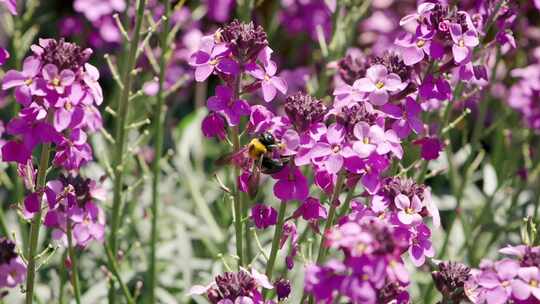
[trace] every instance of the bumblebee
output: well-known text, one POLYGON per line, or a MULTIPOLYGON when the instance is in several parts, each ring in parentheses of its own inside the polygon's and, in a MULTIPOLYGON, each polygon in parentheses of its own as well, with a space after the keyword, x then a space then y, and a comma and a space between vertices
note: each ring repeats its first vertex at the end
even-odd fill
POLYGON ((252 161, 252 170, 249 182, 249 194, 253 197, 256 195, 260 177, 260 173, 269 174, 273 174, 281 171, 288 162, 288 158, 274 158, 273 152, 277 151, 283 148, 283 144, 278 141, 270 132, 263 132, 257 137, 251 140, 248 145, 237 151, 227 155, 215 161, 219 165, 229 163, 238 156, 244 155, 243 160, 248 156, 252 161))
POLYGON ((264 132, 258 137, 251 140, 247 147, 248 155, 254 160, 260 163, 260 166, 262 173, 269 174, 273 174, 278 172, 284 167, 285 161, 273 159, 269 154, 273 152, 282 148, 284 146, 279 142, 278 142, 272 134, 268 132, 264 132))

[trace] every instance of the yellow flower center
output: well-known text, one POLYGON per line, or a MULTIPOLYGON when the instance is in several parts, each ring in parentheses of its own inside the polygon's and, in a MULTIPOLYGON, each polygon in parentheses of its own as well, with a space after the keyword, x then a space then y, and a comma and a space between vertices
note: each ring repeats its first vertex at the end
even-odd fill
POLYGON ((30 85, 33 83, 33 79, 30 78, 30 79, 25 80, 25 85, 29 86, 30 85))
POLYGON ((69 101, 65 103, 64 108, 68 111, 69 111, 73 108, 73 104, 72 106, 71 101, 70 103, 69 101))
POLYGON ((407 214, 413 214, 414 212, 415 211, 411 208, 406 208, 405 211, 407 214))
POLYGON ((384 87, 384 83, 381 81, 378 82, 374 85, 378 88, 376 89, 380 89, 384 87))
POLYGON ((210 61, 209 64, 212 65, 217 65, 218 64, 218 60, 216 59, 214 59, 210 61))
POLYGON ((365 144, 369 144, 370 142, 370 141, 369 137, 364 137, 363 140, 364 145, 365 144))
POLYGON ((539 286, 539 282, 537 280, 533 279, 529 282, 529 285, 535 288, 539 286))
POLYGON ((357 253, 361 254, 365 251, 367 246, 365 244, 361 243, 357 245, 356 248, 357 253))
POLYGON ((338 153, 340 150, 340 146, 336 145, 332 147, 332 149, 333 153, 338 153))
POLYGON ((361 278, 362 278, 363 281, 368 281, 369 279, 369 275, 367 274, 363 274, 361 278))
POLYGON ((425 45, 426 41, 422 39, 419 39, 416 43, 417 47, 420 48, 421 48, 425 45))
POLYGON ((508 281, 504 281, 500 284, 504 287, 506 287, 510 285, 511 283, 508 281))
POLYGON ((265 81, 269 81, 270 79, 270 77, 266 74, 265 73, 264 79, 265 81))
POLYGON ((56 78, 54 78, 51 82, 53 86, 57 87, 58 86, 60 85, 60 79, 56 78))
POLYGON ((463 39, 460 39, 458 43, 458 44, 460 47, 464 47, 465 45, 465 43, 463 39))

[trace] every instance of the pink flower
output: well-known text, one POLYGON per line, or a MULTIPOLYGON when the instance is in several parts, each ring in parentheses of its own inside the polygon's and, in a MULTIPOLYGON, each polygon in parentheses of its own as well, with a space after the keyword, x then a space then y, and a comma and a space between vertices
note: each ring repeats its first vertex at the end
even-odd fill
POLYGON ((306 177, 302 174, 300 170, 296 167, 285 166, 281 171, 273 175, 272 177, 278 180, 274 186, 274 195, 278 198, 284 202, 286 201, 295 200, 302 201, 308 197, 309 190, 306 177))
POLYGON ((463 33, 461 25, 453 22, 450 26, 450 32, 453 42, 452 50, 455 62, 459 64, 463 62, 472 55, 471 49, 478 45, 479 43, 478 35, 476 31, 470 28, 467 32, 463 33))
POLYGON ((403 224, 408 225, 414 222, 419 222, 422 220, 422 216, 419 214, 421 211, 423 206, 421 200, 415 194, 411 201, 408 197, 402 194, 396 196, 394 201, 395 205, 399 211, 397 215, 399 220, 403 224))
POLYGON ((255 204, 251 209, 251 218, 255 225, 259 229, 265 229, 277 223, 277 211, 273 207, 262 204, 255 204))
POLYGON ((41 61, 34 57, 28 57, 23 64, 23 69, 21 72, 13 70, 7 72, 3 79, 2 88, 4 90, 16 87, 15 93, 15 97, 18 102, 25 106, 29 105, 31 101, 31 95, 38 95, 43 96, 44 94, 38 87, 38 81, 36 81, 36 77, 40 73, 41 61))
POLYGON ((356 84, 355 82, 355 87, 358 87, 358 90, 362 92, 369 93, 368 97, 370 102, 374 105, 382 105, 388 102, 389 93, 394 93, 403 90, 406 84, 402 83, 400 77, 394 73, 389 74, 387 68, 381 64, 377 64, 372 66, 367 70, 365 78, 358 79, 356 84))
POLYGON ((5 49, 1 47, 0 48, 0 66, 2 66, 10 57, 10 56, 9 52, 5 49))
POLYGON ((192 55, 189 64, 195 67, 195 80, 199 82, 204 81, 216 70, 226 74, 237 75, 239 67, 237 63, 233 60, 227 57, 227 56, 230 51, 225 44, 216 44, 213 34, 209 36, 206 36, 201 39, 201 46, 199 50, 192 55))
POLYGON ((8 10, 12 15, 17 15, 17 0, 0 0, 0 4, 3 4, 8 10))
POLYGON ((262 67, 256 63, 248 64, 246 68, 248 74, 261 81, 261 86, 264 100, 268 102, 274 99, 278 90, 283 94, 287 94, 287 85, 283 79, 275 75, 277 70, 276 63, 270 60, 270 56, 271 50, 267 47, 263 49, 259 55, 259 58, 262 63, 262 67))
POLYGON ((535 301, 540 301, 540 286, 539 288, 540 280, 540 273, 538 267, 523 267, 518 270, 518 278, 512 281, 511 285, 512 287, 512 293, 517 299, 522 300, 527 300, 531 295, 537 300, 535 301))
POLYGON ((63 94, 66 88, 72 84, 75 80, 75 76, 74 72, 68 69, 63 70, 59 73, 58 69, 55 65, 51 64, 46 64, 43 68, 42 72, 44 80, 46 81, 48 89, 56 91, 59 94, 63 94))

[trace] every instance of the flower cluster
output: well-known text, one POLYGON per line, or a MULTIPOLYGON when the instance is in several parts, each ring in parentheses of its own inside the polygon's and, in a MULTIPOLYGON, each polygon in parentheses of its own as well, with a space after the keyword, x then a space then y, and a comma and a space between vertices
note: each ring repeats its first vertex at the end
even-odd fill
POLYGON ((479 268, 471 270, 471 278, 465 286, 465 290, 470 300, 474 303, 504 303, 511 301, 518 303, 538 303, 540 300, 540 247, 533 247, 525 245, 519 245, 517 246, 508 246, 500 250, 501 253, 511 256, 497 261, 483 260, 480 264, 479 268))
POLYGON ((45 216, 44 225, 49 228, 53 229, 52 235, 54 239, 59 241, 62 245, 67 246, 67 226, 71 225, 74 243, 81 247, 86 247, 91 240, 103 241, 105 229, 105 216, 103 210, 93 200, 99 200, 103 201, 105 198, 105 194, 101 188, 99 188, 95 181, 77 176, 61 176, 56 180, 49 181, 46 186, 45 193, 48 206, 48 210, 45 216))
POLYGON ((540 105, 537 101, 537 96, 539 96, 540 90, 539 82, 540 78, 540 64, 536 63, 523 68, 515 69, 511 71, 511 76, 518 78, 518 80, 510 89, 508 103, 510 106, 520 112, 527 126, 535 130, 540 130, 540 105))
POLYGON ((309 265, 305 282, 305 290, 314 295, 317 301, 330 302, 339 294, 347 297, 354 303, 386 303, 390 300, 396 300, 400 303, 407 303, 409 297, 405 289, 409 282, 409 275, 404 266, 401 256, 407 250, 414 265, 419 266, 424 264, 426 257, 434 257, 434 250, 431 243, 431 232, 422 219, 431 216, 438 227, 439 217, 438 212, 431 199, 428 189, 409 180, 394 178, 387 178, 378 192, 373 196, 368 206, 353 200, 353 211, 339 221, 339 225, 327 232, 325 245, 330 248, 342 250, 344 254, 343 261, 333 260, 323 265, 309 265))
MULTIPOLYGON (((189 293, 192 295, 205 295, 212 304, 240 304, 245 303, 262 304, 264 303, 269 304, 273 302, 265 302, 262 293, 262 288, 269 289, 273 289, 274 287, 265 275, 261 274, 253 268, 250 273, 245 268, 237 272, 226 272, 220 275, 216 276, 214 281, 206 286, 197 285, 192 287, 189 293)), ((279 288, 279 293, 286 294, 283 290, 284 286, 280 283, 279 288)))
POLYGON ((12 288, 16 286, 24 281, 26 277, 26 267, 21 258, 16 251, 14 242, 6 238, 2 237, 0 240, 0 288, 9 287, 7 288, 12 288))
POLYGON ((15 88, 15 98, 22 108, 18 116, 12 119, 6 126, 7 133, 15 137, 2 147, 2 159, 8 162, 13 161, 25 165, 31 158, 32 152, 39 144, 52 143, 56 144, 56 153, 54 159, 54 165, 69 170, 76 170, 92 159, 92 151, 90 146, 87 142, 87 133, 94 132, 102 128, 102 121, 101 116, 97 108, 103 101, 102 90, 98 82, 100 74, 96 68, 87 62, 92 53, 91 49, 83 49, 74 44, 63 40, 45 39, 40 39, 39 45, 32 45, 33 54, 24 60, 22 71, 9 70, 4 77, 2 85, 3 90, 15 88))

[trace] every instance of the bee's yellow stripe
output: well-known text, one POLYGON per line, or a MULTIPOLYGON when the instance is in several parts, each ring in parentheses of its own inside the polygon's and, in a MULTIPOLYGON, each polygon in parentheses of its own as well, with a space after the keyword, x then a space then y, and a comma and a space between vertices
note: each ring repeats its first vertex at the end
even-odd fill
POLYGON ((255 159, 259 159, 261 155, 265 154, 268 151, 265 145, 261 143, 259 139, 255 138, 256 139, 252 139, 248 146, 248 152, 251 158, 255 159))

